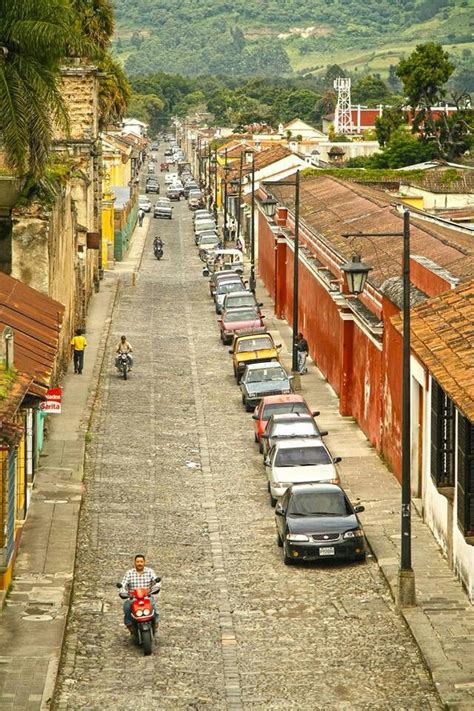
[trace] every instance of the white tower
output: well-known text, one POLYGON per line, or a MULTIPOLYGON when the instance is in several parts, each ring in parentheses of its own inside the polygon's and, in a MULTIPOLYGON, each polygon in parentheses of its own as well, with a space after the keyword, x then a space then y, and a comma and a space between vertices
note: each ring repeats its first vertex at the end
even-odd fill
POLYGON ((334 87, 337 91, 337 102, 335 112, 335 120, 334 122, 335 132, 339 134, 348 134, 352 132, 351 97, 351 79, 338 77, 334 82, 334 87))

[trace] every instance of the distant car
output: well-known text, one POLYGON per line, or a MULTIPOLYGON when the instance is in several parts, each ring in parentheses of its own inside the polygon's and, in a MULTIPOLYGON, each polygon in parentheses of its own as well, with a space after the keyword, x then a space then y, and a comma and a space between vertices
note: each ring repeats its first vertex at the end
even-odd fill
POLYGON ((267 395, 288 394, 292 392, 290 376, 279 362, 270 362, 268 363, 255 363, 247 365, 240 381, 240 387, 242 395, 242 402, 247 412, 252 411, 263 397, 267 395))
POLYGON ((147 213, 151 212, 152 204, 150 200, 146 195, 140 195, 139 198, 139 209, 145 210, 143 211, 147 213))
POLYGON ((177 173, 172 172, 168 172, 164 177, 165 184, 168 185, 172 185, 178 178, 178 177, 177 173))
POLYGON ((205 205, 205 199, 203 194, 199 191, 190 191, 188 198, 188 206, 190 210, 193 210, 201 208, 205 205))
POLYGON ((295 393, 288 395, 265 396, 256 408, 252 417, 255 422, 255 431, 254 436, 257 443, 261 443, 261 437, 271 416, 275 414, 295 413, 299 413, 311 415, 315 417, 319 415, 319 411, 311 411, 304 397, 295 393))
POLYGON ((233 280, 223 280, 218 283, 214 296, 216 313, 221 315, 223 304, 224 298, 227 293, 241 291, 245 291, 246 287, 242 280, 233 278, 233 280))
POLYGON ((155 172, 155 164, 150 164, 149 166, 148 164, 147 173, 150 174, 154 174, 155 172))
POLYGON ((152 192, 158 194, 160 193, 159 183, 157 178, 148 178, 146 181, 145 185, 145 189, 146 193, 150 193, 152 192))
POLYGON ((206 209, 199 209, 195 211, 194 212, 193 217, 193 221, 196 222, 196 220, 202 219, 204 218, 208 218, 212 220, 214 219, 214 214, 206 209))
POLYGON ((340 461, 340 457, 333 458, 323 441, 319 439, 300 439, 296 438, 279 441, 273 446, 264 462, 266 470, 271 504, 275 505, 277 499, 283 495, 288 487, 296 483, 307 483, 322 482, 339 484, 339 476, 335 465, 340 461))
POLYGON ((179 187, 176 187, 172 185, 172 186, 168 187, 167 192, 166 190, 166 195, 170 200, 179 201, 181 197, 181 191, 179 187))
POLYGON ((150 144, 152 145, 150 146, 152 151, 155 151, 159 149, 159 144, 158 142, 154 142, 150 144))
POLYGON ((172 207, 169 199, 161 198, 156 202, 154 209, 154 214, 153 212, 155 218, 172 219, 172 207))
POLYGON ((230 270, 226 270, 216 271, 212 273, 209 280, 209 284, 210 296, 214 298, 215 293, 218 283, 222 280, 229 280, 238 279, 242 280, 241 274, 236 271, 230 270))
POLYGON ((284 414, 276 414, 272 415, 261 437, 261 445, 260 450, 265 459, 270 450, 276 443, 285 439, 305 438, 320 438, 328 434, 327 431, 321 431, 317 425, 312 415, 304 413, 288 413, 284 414))
POLYGON ((171 147, 167 147, 164 152, 164 156, 166 157, 171 156, 173 155, 173 151, 171 147))
POLYGON ((287 566, 301 560, 341 559, 364 560, 366 556, 366 548, 364 531, 357 515, 365 510, 361 505, 353 506, 343 489, 337 485, 319 483, 315 484, 295 484, 288 488, 275 508, 275 521, 278 546, 283 548, 284 562, 287 566))
POLYGON ((184 194, 185 198, 188 198, 191 190, 195 190, 199 189, 199 187, 196 182, 194 182, 188 181, 184 186, 184 194))
POLYGON ((195 244, 198 245, 202 237, 206 235, 213 234, 218 238, 217 231, 217 226, 213 223, 201 223, 198 227, 195 233, 194 238, 195 244))
POLYGON ((206 261, 208 252, 215 249, 219 242, 218 235, 210 233, 212 234, 205 234, 201 235, 197 246, 199 250, 199 256, 202 261, 206 261))
POLYGON ((229 344, 233 341, 234 333, 238 330, 256 328, 263 326, 263 317, 256 306, 237 308, 231 308, 223 311, 222 316, 218 321, 220 329, 220 336, 223 344, 229 344))

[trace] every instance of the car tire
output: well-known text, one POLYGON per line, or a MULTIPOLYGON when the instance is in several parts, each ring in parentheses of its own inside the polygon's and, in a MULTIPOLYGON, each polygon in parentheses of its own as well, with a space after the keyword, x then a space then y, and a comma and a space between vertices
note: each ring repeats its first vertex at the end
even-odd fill
POLYGON ((277 532, 276 536, 277 540, 277 543, 278 547, 282 548, 283 546, 283 542, 279 533, 277 532))

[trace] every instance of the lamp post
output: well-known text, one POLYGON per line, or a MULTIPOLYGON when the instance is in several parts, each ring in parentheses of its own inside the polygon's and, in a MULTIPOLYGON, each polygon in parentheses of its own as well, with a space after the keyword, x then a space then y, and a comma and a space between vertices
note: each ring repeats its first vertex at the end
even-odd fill
MULTIPOLYGON (((293 323, 292 346, 292 370, 295 375, 298 371, 298 359, 297 340, 299 329, 299 315, 298 311, 299 299, 299 224, 300 202, 300 171, 297 169, 294 181, 279 181, 272 185, 283 186, 291 186, 295 188, 294 236, 294 253, 293 276, 293 323)), ((275 214, 278 201, 271 197, 262 201, 262 207, 267 217, 273 218, 275 214)), ((266 184, 267 187, 273 184, 266 184)))
POLYGON ((224 210, 223 240, 224 248, 225 250, 228 236, 227 213, 228 209, 227 203, 228 197, 227 182, 229 173, 232 169, 230 165, 227 162, 227 150, 226 148, 225 159, 226 161, 224 167, 224 177, 223 184, 224 190, 223 194, 224 210))
MULTIPOLYGON (((410 330, 410 216, 409 211, 405 209, 403 217, 403 232, 343 234, 343 237, 403 237, 403 349, 402 372, 403 379, 402 396, 402 471, 401 494, 401 553, 398 583, 398 602, 401 607, 415 606, 415 580, 411 559, 411 419, 410 330)), ((341 269, 346 274, 349 293, 362 293, 370 268, 361 261, 360 256, 354 256, 351 261, 342 265, 341 269)))

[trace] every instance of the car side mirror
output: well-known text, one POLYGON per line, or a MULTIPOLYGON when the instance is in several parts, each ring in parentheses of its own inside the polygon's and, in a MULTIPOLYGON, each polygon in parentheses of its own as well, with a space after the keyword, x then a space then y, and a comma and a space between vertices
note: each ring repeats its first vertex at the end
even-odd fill
POLYGON ((263 307, 264 303, 263 305, 263 302, 261 302, 256 305, 259 307, 263 307))
POLYGON ((262 320, 266 317, 265 316, 264 314, 261 314, 260 317, 262 320))
POLYGON ((313 417, 316 417, 320 415, 320 411, 314 411, 311 413, 313 417))
POLYGON ((264 461, 264 466, 270 466, 270 459, 268 458, 267 457, 264 461))
POLYGON ((276 347, 278 350, 282 348, 282 344, 276 344, 276 347))
POLYGON ((289 382, 290 381, 294 379, 294 375, 289 375, 288 378, 289 382))
POLYGON ((261 438, 265 439, 269 439, 269 434, 265 433, 262 433, 261 438))
POLYGON ((276 506, 275 507, 275 514, 280 516, 284 516, 285 515, 285 511, 283 508, 281 503, 277 502, 276 506))
POLYGON ((340 457, 336 457, 334 458, 333 459, 333 463, 336 464, 342 461, 342 458, 340 457))
POLYGON ((158 583, 162 582, 161 581, 161 576, 160 578, 159 576, 155 578, 155 582, 158 583))
POLYGON ((202 273, 202 274, 204 277, 208 277, 210 274, 209 269, 205 268, 203 268, 202 273))
POLYGON ((232 355, 233 354, 233 350, 231 348, 230 350, 229 348, 228 353, 232 355))
POLYGON ((222 323, 222 318, 218 318, 217 321, 218 323, 222 323))
POLYGON ((117 582, 116 585, 116 586, 119 590, 122 586, 121 583, 117 582))
POLYGON ((321 437, 327 436, 328 435, 328 431, 320 431, 320 433, 319 433, 321 437))
POLYGON ((362 505, 358 505, 354 507, 355 514, 356 513, 361 513, 365 511, 365 507, 362 505))
MULTIPOLYGON (((259 420, 259 416, 257 414, 253 414, 252 417, 253 420, 259 420)), ((233 351, 229 351, 230 353, 233 351)))

